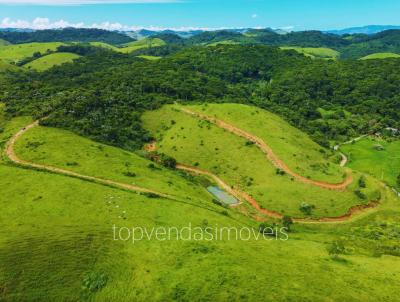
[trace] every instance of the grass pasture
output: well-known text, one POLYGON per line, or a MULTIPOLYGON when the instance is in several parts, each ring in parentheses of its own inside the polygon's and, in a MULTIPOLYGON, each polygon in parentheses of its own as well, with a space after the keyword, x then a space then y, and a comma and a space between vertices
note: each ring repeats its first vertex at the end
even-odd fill
MULTIPOLYGON (((333 301, 389 301, 399 293, 397 281, 400 277, 400 269, 397 258, 389 254, 397 239, 368 240, 382 220, 389 226, 396 226, 400 217, 399 205, 392 200, 381 207, 377 213, 351 223, 338 225, 295 225, 287 241, 265 239, 228 240, 227 233, 214 241, 178 240, 157 241, 153 236, 151 240, 131 241, 114 240, 113 227, 142 227, 149 231, 161 227, 192 227, 217 229, 248 226, 257 230, 258 224, 230 210, 228 215, 218 206, 208 203, 208 207, 199 207, 193 204, 148 197, 65 176, 16 167, 4 161, 0 161, 0 184, 0 301, 92 301, 99 302, 154 301, 325 301, 327 296, 333 301), (349 252, 334 261, 328 254, 326 248, 333 240, 343 240, 349 252)), ((40 127, 29 131, 17 147, 19 154, 40 161, 65 166, 65 161, 75 160, 79 165, 68 166, 109 175, 120 173, 118 162, 132 161, 134 168, 139 167, 139 161, 134 155, 84 139, 66 131, 40 127)), ((30 121, 28 116, 7 121, 0 138, 4 141, 30 121)), ((183 118, 175 111, 169 112, 163 107, 167 120, 174 117, 179 128, 183 118)), ((169 179, 171 172, 161 169, 149 175, 156 184, 163 173, 169 179)), ((196 196, 195 189, 187 191, 188 196, 196 196)), ((149 124, 155 128, 161 127, 153 121, 149 124)), ((182 185, 184 191, 189 189, 182 185)), ((204 151, 196 146, 199 152, 204 151)))
POLYGON ((147 38, 143 39, 125 44, 124 46, 118 50, 121 52, 126 53, 130 53, 137 50, 144 48, 158 47, 166 44, 164 41, 158 38, 147 38))
POLYGON ((364 60, 379 59, 396 58, 400 58, 400 54, 392 53, 373 53, 375 54, 368 55, 364 57, 363 57, 359 60, 364 60))
POLYGON ((400 174, 400 141, 396 140, 392 142, 388 142, 384 140, 369 137, 358 141, 353 144, 343 145, 340 149, 349 157, 349 166, 354 169, 367 173, 385 182, 391 186, 396 187, 400 190, 400 186, 397 182, 397 179, 400 174), (382 146, 384 150, 378 150, 377 146, 382 146))
POLYGON ((287 46, 289 47, 279 47, 283 50, 294 50, 308 57, 310 57, 314 59, 316 58, 331 59, 337 59, 340 55, 341 54, 337 51, 329 48, 322 48, 324 47, 317 48, 307 47, 309 48, 295 47, 287 46))
POLYGON ((10 64, 1 60, 0 61, 0 72, 9 71, 15 71, 19 69, 17 66, 10 64))
POLYGON ((37 59, 29 63, 24 65, 25 68, 35 70, 40 72, 45 71, 55 66, 58 66, 67 63, 74 62, 72 61, 81 57, 81 56, 71 53, 53 53, 37 59))
MULTIPOLYGON (((118 52, 125 53, 130 53, 143 48, 157 47, 165 45, 166 43, 162 40, 158 38, 145 38, 140 40, 132 42, 122 45, 122 47, 116 47, 112 45, 106 43, 100 42, 92 42, 90 43, 92 46, 101 47, 118 52)), ((151 56, 147 56, 145 57, 149 57, 151 56)))
MULTIPOLYGON (((205 121, 201 121, 176 110, 173 106, 166 106, 159 110, 146 113, 143 118, 145 127, 154 135, 158 142, 158 150, 175 158, 181 163, 207 170, 219 176, 227 183, 251 194, 264 208, 297 217, 306 217, 300 209, 301 203, 308 203, 316 206, 311 216, 318 217, 341 216, 352 206, 365 202, 369 199, 377 198, 379 187, 373 179, 368 178, 369 187, 362 190, 368 198, 362 201, 353 193, 357 188, 357 182, 355 182, 344 192, 331 191, 314 186, 293 181, 290 177, 283 175, 277 175, 276 170, 259 149, 242 138, 236 136, 205 121)), ((224 118, 245 130, 249 127, 259 127, 258 132, 253 128, 254 133, 263 137, 263 133, 278 133, 275 129, 283 126, 270 119, 274 117, 268 113, 260 112, 260 117, 265 115, 270 118, 269 125, 274 125, 269 132, 262 128, 262 124, 267 123, 265 117, 259 119, 254 115, 252 120, 256 121, 256 125, 246 125, 246 115, 255 112, 255 108, 232 104, 216 105, 209 104, 203 112, 211 115, 215 112, 218 118, 224 118)), ((301 150, 302 145, 288 140, 281 150, 277 149, 276 152, 285 159, 293 156, 290 151, 284 155, 285 150, 296 150, 299 158, 312 148, 301 150)), ((201 111, 203 107, 197 106, 188 106, 189 109, 201 111)), ((286 133, 286 138, 291 138, 288 129, 283 129, 286 133)), ((325 179, 335 179, 335 174, 330 176, 325 179)), ((341 179, 342 175, 339 169, 339 173, 336 177, 341 179)), ((269 143, 274 148, 273 140, 269 139, 269 143)), ((354 173, 355 179, 359 178, 360 174, 354 173)), ((307 162, 312 164, 312 156, 307 162)), ((319 159, 323 158, 319 152, 319 159)), ((311 170, 308 166, 307 173, 311 170)))
POLYGON ((53 128, 43 127, 36 127, 25 134, 19 141, 16 146, 16 152, 20 158, 36 163, 48 165, 80 173, 86 175, 109 179, 150 189, 163 193, 183 197, 185 198, 189 196, 194 199, 199 200, 210 201, 211 197, 202 186, 193 183, 173 171, 158 166, 151 168, 152 162, 139 156, 134 153, 121 150, 121 149, 94 142, 88 139, 79 136, 67 131, 53 128))
POLYGON ((161 59, 161 57, 155 56, 143 55, 137 56, 139 58, 146 59, 144 60, 156 61, 161 59))
POLYGON ((7 41, 2 39, 1 39, 0 40, 0 48, 2 46, 6 46, 12 44, 7 41))
POLYGON ((53 51, 55 50, 64 43, 54 42, 50 43, 31 43, 12 45, 0 47, 0 59, 8 63, 14 62, 18 62, 25 58, 30 57, 35 53, 39 52, 42 54, 46 53, 48 50, 53 51))

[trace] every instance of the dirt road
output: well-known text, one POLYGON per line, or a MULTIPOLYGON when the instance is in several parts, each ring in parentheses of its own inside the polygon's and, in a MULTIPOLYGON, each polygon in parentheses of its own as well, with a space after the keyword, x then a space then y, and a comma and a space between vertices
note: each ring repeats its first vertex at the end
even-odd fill
POLYGON ((163 193, 140 187, 123 183, 118 182, 111 180, 94 177, 81 174, 71 171, 62 169, 47 165, 33 163, 25 160, 20 159, 16 154, 14 148, 17 141, 24 133, 33 128, 39 125, 39 121, 36 121, 31 124, 23 128, 16 133, 8 142, 6 146, 5 152, 9 159, 13 162, 20 165, 37 169, 44 170, 64 175, 78 178, 103 184, 121 188, 140 193, 150 193, 155 194, 162 197, 168 198, 172 198, 172 196, 163 193))
POLYGON ((200 119, 209 121, 217 126, 230 132, 236 135, 244 138, 258 146, 262 152, 266 155, 268 159, 275 167, 284 171, 295 179, 301 182, 308 184, 314 185, 325 189, 334 190, 345 190, 347 186, 353 182, 353 178, 351 172, 351 170, 347 170, 347 177, 342 183, 334 184, 318 181, 312 180, 302 176, 296 173, 289 168, 273 151, 270 146, 265 143, 262 139, 230 124, 218 119, 202 114, 195 112, 185 108, 181 108, 181 111, 185 113, 200 119))
MULTIPOLYGON (((227 192, 241 201, 245 201, 251 205, 259 214, 272 218, 281 219, 284 215, 280 213, 266 209, 262 208, 258 203, 252 196, 245 192, 243 192, 226 184, 222 179, 210 172, 196 167, 191 167, 183 164, 179 164, 175 167, 178 169, 193 173, 207 176, 213 179, 223 189, 227 192)), ((304 223, 327 223, 344 222, 349 220, 355 216, 369 209, 373 209, 379 205, 379 203, 373 201, 365 205, 357 205, 352 207, 343 215, 336 217, 326 217, 317 219, 305 218, 293 218, 293 222, 304 223)))

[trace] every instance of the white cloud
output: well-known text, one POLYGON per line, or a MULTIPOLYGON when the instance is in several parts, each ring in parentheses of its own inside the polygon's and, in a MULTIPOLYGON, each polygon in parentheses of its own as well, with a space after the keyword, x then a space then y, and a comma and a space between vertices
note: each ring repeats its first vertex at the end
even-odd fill
POLYGON ((196 27, 171 27, 149 26, 127 25, 122 24, 117 22, 107 22, 88 24, 83 23, 85 22, 72 23, 64 20, 52 21, 48 18, 37 17, 33 21, 21 20, 14 20, 10 18, 5 18, 0 21, 0 28, 5 28, 34 29, 38 30, 47 29, 56 29, 69 27, 80 28, 96 28, 108 30, 114 30, 127 31, 145 29, 153 30, 155 31, 169 29, 179 31, 202 30, 211 30, 224 29, 222 28, 196 27))
POLYGON ((252 13, 251 18, 255 19, 259 17, 258 16, 257 14, 253 14, 252 13))
POLYGON ((97 4, 116 4, 131 3, 135 4, 152 3, 171 3, 182 2, 179 0, 0 0, 0 4, 17 5, 49 5, 53 6, 60 5, 76 5, 97 4))

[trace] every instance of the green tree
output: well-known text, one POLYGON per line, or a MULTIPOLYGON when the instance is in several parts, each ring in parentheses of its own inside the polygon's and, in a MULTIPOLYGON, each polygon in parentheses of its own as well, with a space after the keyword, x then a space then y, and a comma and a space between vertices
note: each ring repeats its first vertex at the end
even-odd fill
POLYGON ((364 175, 362 175, 359 179, 358 183, 360 188, 366 188, 366 179, 364 175))
POLYGON ((341 241, 333 241, 327 248, 327 250, 330 256, 335 259, 338 259, 340 255, 345 253, 345 247, 343 242, 341 241))
POLYGON ((293 220, 290 216, 286 215, 284 216, 283 216, 282 220, 282 224, 289 232, 291 229, 291 225, 293 224, 293 220))
POLYGON ((306 215, 308 215, 308 216, 312 214, 312 210, 316 208, 315 207, 314 205, 311 205, 307 203, 303 202, 300 206, 300 208, 299 208, 301 212, 302 212, 306 215))

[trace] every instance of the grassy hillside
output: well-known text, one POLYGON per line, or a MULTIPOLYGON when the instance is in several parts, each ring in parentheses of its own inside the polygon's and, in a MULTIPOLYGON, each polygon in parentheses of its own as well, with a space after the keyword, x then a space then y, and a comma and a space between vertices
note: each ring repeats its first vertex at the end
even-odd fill
POLYGON ((153 61, 155 61, 161 59, 161 57, 155 56, 143 55, 139 55, 141 56, 137 56, 137 57, 148 60, 153 61))
POLYGON ((47 55, 33 61, 29 63, 24 65, 25 68, 32 69, 38 71, 44 71, 53 67, 56 66, 71 62, 76 59, 80 58, 80 56, 72 53, 52 53, 54 54, 47 55))
POLYGON ((51 43, 33 43, 13 45, 6 46, 0 47, 0 60, 7 62, 17 62, 27 57, 31 57, 34 53, 39 52, 42 54, 46 53, 49 50, 54 51, 60 46, 64 43, 54 42, 51 43))
POLYGON ((383 140, 371 138, 366 138, 351 144, 345 145, 341 147, 342 151, 348 155, 349 159, 349 166, 353 168, 370 174, 379 179, 381 179, 390 185, 400 188, 400 185, 397 180, 400 174, 400 141, 398 140, 390 142, 383 140))
POLYGON ((391 53, 375 53, 361 58, 361 60, 378 59, 395 58, 400 58, 400 56, 399 54, 391 53))
MULTIPOLYGON (((150 232, 153 227, 209 227, 213 230, 225 227, 253 227, 257 234, 257 224, 229 209, 227 215, 210 202, 207 208, 156 198, 151 198, 60 175, 19 168, 0 160, 0 174, 8 176, 0 178, 0 269, 0 299, 6 301, 105 301, 109 302, 138 301, 197 301, 201 300, 286 301, 321 301, 329 297, 332 301, 346 300, 379 301, 388 300, 398 294, 397 281, 400 276, 400 268, 393 249, 398 241, 392 232, 398 225, 400 214, 399 205, 390 197, 378 212, 348 224, 317 226, 295 226, 287 241, 263 239, 228 240, 226 233, 220 240, 207 241, 185 240, 160 241, 156 240, 128 241, 114 240, 113 227, 146 227, 150 232), (329 256, 326 248, 336 239, 343 243, 347 252, 336 259, 329 256), (381 236, 379 241, 370 238, 378 231, 381 236)), ((118 162, 123 151, 103 146, 108 155, 109 169, 102 168, 104 153, 97 152, 94 143, 65 132, 51 129, 38 128, 27 134, 31 151, 21 150, 26 155, 36 153, 38 161, 40 156, 65 159, 59 154, 65 153, 67 158, 80 158, 100 163, 95 171, 104 170, 104 175, 115 169, 114 158, 118 162)), ((28 122, 29 117, 13 119, 0 136, 3 140, 28 122)))
POLYGON ((112 45, 106 43, 98 42, 91 42, 90 44, 94 46, 101 47, 112 50, 117 52, 126 53, 130 53, 140 49, 154 47, 162 46, 166 44, 164 41, 158 38, 145 38, 140 40, 128 43, 122 45, 122 47, 116 47, 112 45))
POLYGON ((207 104, 209 105, 191 106, 187 107, 196 112, 200 112, 228 122, 263 139, 288 166, 297 173, 305 175, 311 179, 336 183, 343 181, 344 169, 340 168, 335 161, 335 155, 331 151, 320 146, 314 142, 305 134, 288 123, 278 116, 267 111, 255 107, 236 104, 207 104))
POLYGON ((146 38, 141 40, 133 42, 128 43, 123 45, 123 48, 120 49, 121 52, 126 53, 130 53, 137 50, 144 48, 156 47, 165 45, 164 41, 158 38, 146 38))
POLYGON ((279 47, 283 50, 294 50, 309 57, 314 58, 336 59, 341 55, 338 51, 328 48, 322 48, 324 47, 317 48, 307 47, 309 48, 295 47, 279 47))
POLYGON ((155 168, 151 166, 152 162, 130 152, 124 151, 120 149, 97 143, 74 134, 68 131, 58 129, 43 127, 39 127, 31 130, 20 140, 16 147, 16 152, 21 158, 32 162, 49 165, 80 173, 86 175, 115 180, 121 182, 135 185, 155 190, 162 193, 178 196, 195 198, 199 199, 210 200, 210 196, 203 187, 190 182, 180 175, 164 168, 156 166, 155 168))
MULTIPOLYGON (((276 169, 259 149, 242 138, 236 136, 205 121, 201 121, 177 110, 172 106, 166 106, 159 110, 146 113, 143 118, 144 125, 157 139, 159 152, 165 153, 177 159, 181 163, 207 170, 219 176, 228 184, 239 188, 243 191, 251 194, 264 208, 297 217, 303 217, 304 213, 300 209, 301 203, 310 203, 316 206, 312 214, 315 217, 343 215, 351 206, 365 202, 370 198, 377 198, 378 186, 374 180, 368 179, 368 188, 362 190, 369 197, 363 201, 353 193, 357 188, 356 180, 345 192, 332 191, 296 181, 285 175, 277 175, 276 169)), ((268 142, 279 156, 288 161, 288 165, 304 173, 304 176, 318 176, 326 180, 342 180, 343 172, 334 164, 327 161, 312 142, 301 134, 303 143, 296 139, 298 132, 290 127, 281 120, 266 112, 259 111, 260 119, 253 108, 239 105, 225 104, 227 105, 187 106, 194 109, 210 114, 221 113, 226 121, 239 125, 245 130, 250 129, 268 142), (247 115, 251 115, 255 124, 251 123, 247 115)), ((361 175, 354 172, 354 176, 357 180, 361 175)))
POLYGON ((232 45, 239 44, 239 42, 231 40, 225 40, 221 41, 215 42, 208 44, 208 46, 226 45, 232 45))
POLYGON ((15 70, 13 71, 20 69, 17 66, 7 63, 1 60, 0 61, 0 72, 2 72, 10 70, 15 70))
POLYGON ((2 46, 6 46, 12 44, 7 41, 2 39, 1 39, 0 40, 0 48, 2 46))
POLYGON ((90 42, 89 44, 93 46, 100 47, 111 50, 115 51, 119 51, 120 49, 117 47, 107 43, 101 42, 90 42))

